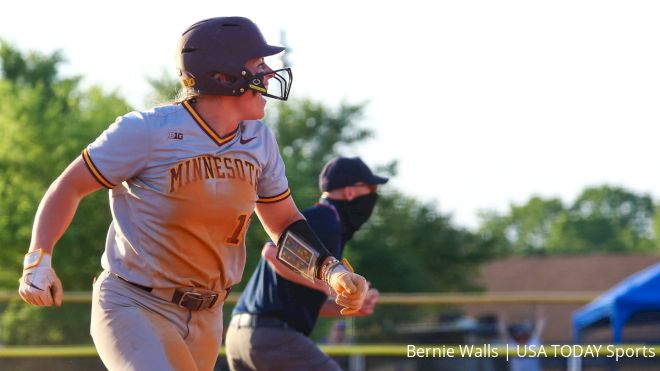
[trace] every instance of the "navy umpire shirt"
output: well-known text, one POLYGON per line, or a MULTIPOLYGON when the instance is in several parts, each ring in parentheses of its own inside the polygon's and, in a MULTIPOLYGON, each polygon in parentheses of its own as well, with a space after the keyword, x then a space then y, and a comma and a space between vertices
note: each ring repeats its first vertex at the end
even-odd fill
MULTIPOLYGON (((278 275, 262 257, 256 269, 242 293, 233 311, 233 315, 247 313, 269 316, 275 316, 286 322, 292 327, 308 336, 312 331, 319 314, 320 309, 326 299, 326 295, 319 291, 297 284, 278 275)), ((302 212, 310 226, 326 247, 337 259, 341 259, 344 246, 341 240, 341 226, 334 209, 330 206, 316 204, 306 209, 302 212)))

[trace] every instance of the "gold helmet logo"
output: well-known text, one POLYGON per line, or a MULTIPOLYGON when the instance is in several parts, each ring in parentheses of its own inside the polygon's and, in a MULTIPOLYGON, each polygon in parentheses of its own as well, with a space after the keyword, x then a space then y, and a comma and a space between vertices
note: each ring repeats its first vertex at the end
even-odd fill
POLYGON ((195 86, 195 79, 191 77, 191 78, 186 79, 182 79, 181 82, 184 87, 191 87, 195 86))

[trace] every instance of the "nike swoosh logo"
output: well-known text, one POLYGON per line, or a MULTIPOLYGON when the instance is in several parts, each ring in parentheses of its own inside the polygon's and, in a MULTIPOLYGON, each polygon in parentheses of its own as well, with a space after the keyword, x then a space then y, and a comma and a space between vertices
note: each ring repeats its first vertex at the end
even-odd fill
POLYGON ((245 139, 241 138, 240 141, 241 144, 246 144, 252 141, 252 140, 256 139, 256 136, 251 138, 245 139))
POLYGON ((24 282, 29 286, 33 288, 37 289, 41 291, 45 291, 33 284, 31 277, 32 277, 33 273, 28 273, 24 278, 24 282))

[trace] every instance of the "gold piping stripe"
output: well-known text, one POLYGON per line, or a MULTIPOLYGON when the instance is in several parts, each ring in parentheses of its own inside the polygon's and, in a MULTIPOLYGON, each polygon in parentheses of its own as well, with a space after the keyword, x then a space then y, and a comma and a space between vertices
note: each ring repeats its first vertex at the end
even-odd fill
POLYGON ((85 148, 82 153, 84 162, 87 167, 98 182, 105 187, 110 189, 116 187, 106 179, 98 170, 91 159, 88 153, 87 148, 85 148))
POLYGON ((221 145, 233 139, 237 134, 238 128, 224 138, 219 136, 203 119, 195 110, 189 102, 190 101, 184 101, 183 104, 186 109, 191 115, 204 132, 208 135, 219 145, 221 145))
POLYGON ((290 189, 287 189, 287 190, 279 195, 271 197, 264 198, 260 198, 256 201, 259 203, 272 203, 280 201, 289 197, 291 193, 290 189))

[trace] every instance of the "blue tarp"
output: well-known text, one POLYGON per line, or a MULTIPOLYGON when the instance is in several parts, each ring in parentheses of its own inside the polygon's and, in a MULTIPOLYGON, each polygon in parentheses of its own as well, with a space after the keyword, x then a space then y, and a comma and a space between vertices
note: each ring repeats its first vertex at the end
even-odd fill
POLYGON ((613 332, 613 343, 621 343, 621 335, 624 325, 635 315, 660 311, 660 262, 632 275, 619 283, 588 304, 573 313, 573 336, 576 343, 580 341, 581 332, 588 328, 611 324, 613 332))

